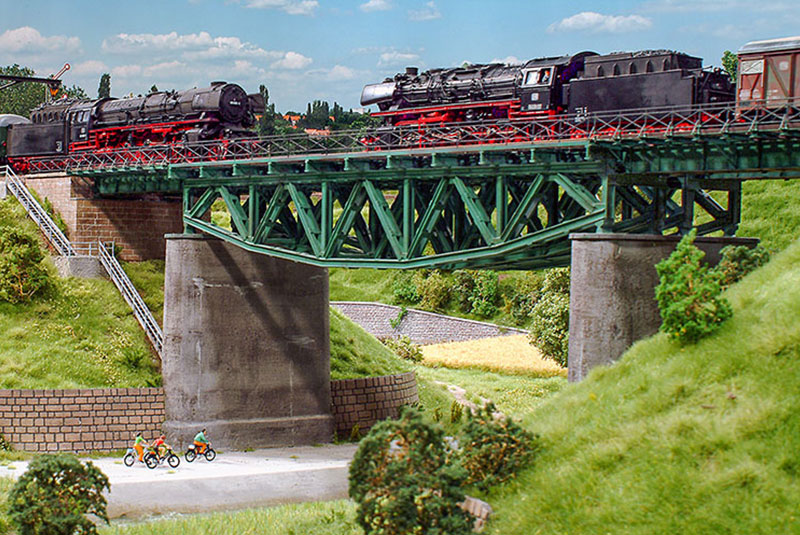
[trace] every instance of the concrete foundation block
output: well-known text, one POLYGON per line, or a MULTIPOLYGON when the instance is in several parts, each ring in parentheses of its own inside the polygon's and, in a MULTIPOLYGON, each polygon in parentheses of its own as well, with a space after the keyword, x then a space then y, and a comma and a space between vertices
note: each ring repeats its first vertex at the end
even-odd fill
POLYGON ((6 181, 2 180, 4 181, 0 181, 0 200, 4 200, 7 196, 8 195, 8 191, 6 181))
MULTIPOLYGON (((571 234, 571 275, 568 374, 570 382, 582 380, 594 366, 613 363, 635 342, 656 333, 662 324, 653 290, 659 281, 655 265, 670 254, 680 240, 679 236, 623 234, 571 234)), ((754 247, 759 240, 746 238, 716 238, 700 237, 695 240, 695 245, 706 253, 704 260, 712 266, 720 261, 720 250, 727 245, 743 245, 754 247)))
POLYGON ((327 270, 249 252, 219 240, 193 235, 167 235, 163 371, 166 419, 164 429, 172 443, 184 447, 203 426, 215 447, 233 449, 309 444, 331 441, 334 423, 330 410, 330 356, 327 270))
POLYGON ((59 256, 53 257, 53 262, 57 270, 60 277, 95 278, 105 278, 107 275, 98 257, 79 255, 77 256, 59 256))

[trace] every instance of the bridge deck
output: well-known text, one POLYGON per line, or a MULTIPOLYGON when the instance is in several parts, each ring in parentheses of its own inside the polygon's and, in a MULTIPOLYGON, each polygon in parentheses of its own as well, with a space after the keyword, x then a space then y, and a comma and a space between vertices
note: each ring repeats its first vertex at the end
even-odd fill
POLYGON ((322 138, 306 136, 217 142, 189 147, 154 147, 133 151, 73 156, 71 160, 52 160, 52 166, 67 165, 69 173, 91 177, 100 194, 113 195, 147 192, 183 192, 186 230, 209 233, 249 250, 317 265, 358 267, 535 268, 569 264, 569 234, 575 232, 682 233, 696 227, 701 235, 717 232, 732 235, 739 224, 742 180, 800 177, 800 107, 789 107, 741 117, 728 108, 714 108, 639 112, 586 119, 567 117, 548 121, 338 133, 322 138), (230 215, 230 227, 211 220, 208 213, 215 202, 221 200, 230 215))

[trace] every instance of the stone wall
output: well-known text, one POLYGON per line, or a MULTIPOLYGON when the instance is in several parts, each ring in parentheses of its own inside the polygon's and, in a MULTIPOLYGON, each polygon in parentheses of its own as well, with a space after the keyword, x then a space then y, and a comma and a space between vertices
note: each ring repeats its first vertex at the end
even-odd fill
POLYGON ((391 322, 397 318, 401 307, 376 303, 354 302, 331 302, 331 306, 335 308, 369 333, 378 338, 395 338, 406 335, 416 344, 431 344, 487 338, 508 335, 526 334, 525 330, 500 327, 494 324, 442 315, 408 308, 405 316, 396 327, 392 327, 391 322))
POLYGON ((28 451, 72 451, 76 452, 99 451, 109 451, 127 448, 131 443, 136 431, 141 431, 148 439, 158 434, 164 419, 164 394, 161 388, 111 388, 103 389, 0 390, 0 434, 17 449, 28 451))
MULTIPOLYGON (((0 390, 0 433, 15 449, 36 452, 64 452, 115 451, 129 447, 136 431, 142 431, 145 438, 149 440, 161 433, 165 417, 163 388, 113 388, 109 389, 42 390, 0 390)), ((378 421, 396 416, 399 406, 417 402, 418 398, 416 378, 413 372, 397 375, 335 381, 331 382, 332 406, 337 436, 347 438, 356 424, 363 433, 378 421)))
POLYGON ((377 422, 392 417, 396 417, 400 406, 415 403, 419 401, 416 377, 414 372, 387 376, 331 381, 332 410, 335 420, 337 437, 349 438, 356 424, 362 435, 377 422))
POLYGON ((48 198, 67 225, 69 239, 73 242, 113 241, 121 248, 120 259, 127 261, 136 261, 152 259, 165 259, 165 234, 182 231, 182 204, 179 198, 150 194, 111 199, 97 197, 93 192, 90 181, 84 178, 67 176, 63 172, 25 177, 25 184, 43 200, 48 198))

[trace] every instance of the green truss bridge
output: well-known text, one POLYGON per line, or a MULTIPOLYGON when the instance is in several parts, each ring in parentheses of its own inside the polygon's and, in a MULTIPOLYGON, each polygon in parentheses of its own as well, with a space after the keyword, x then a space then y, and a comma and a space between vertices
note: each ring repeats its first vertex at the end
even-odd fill
POLYGON ((791 106, 739 116, 730 108, 656 110, 586 118, 570 117, 527 122, 332 133, 323 137, 302 136, 221 141, 191 146, 155 147, 36 161, 28 172, 60 170, 91 178, 99 194, 115 196, 151 192, 182 193, 185 230, 212 235, 254 252, 320 266, 391 268, 500 268, 531 269, 570 264, 569 233, 596 232, 667 234, 688 232, 734 234, 740 221, 741 187, 743 180, 800 178, 800 106, 791 106), (221 198, 230 213, 230 229, 210 222, 210 207, 221 198))

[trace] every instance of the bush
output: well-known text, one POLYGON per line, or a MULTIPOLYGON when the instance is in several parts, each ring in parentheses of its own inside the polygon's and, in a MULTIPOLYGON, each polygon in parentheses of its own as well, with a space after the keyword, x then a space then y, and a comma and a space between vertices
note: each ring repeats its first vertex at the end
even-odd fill
POLYGON ((655 291, 662 322, 661 330, 682 344, 694 342, 716 330, 722 323, 732 315, 732 309, 728 301, 720 296, 722 289, 722 273, 699 263, 705 254, 692 244, 697 232, 693 230, 690 234, 683 237, 674 252, 655 266, 661 281, 655 291))
POLYGON ((412 278, 419 294, 421 307, 430 310, 440 310, 445 308, 450 299, 451 284, 440 270, 420 270, 415 272, 412 278))
POLYGON ((548 271, 545 275, 541 290, 541 295, 532 309, 531 314, 532 321, 529 333, 529 341, 538 348, 543 357, 550 359, 565 367, 567 367, 569 335, 569 296, 570 272, 568 268, 559 268, 548 271))
POLYGON ((111 489, 107 477, 90 462, 83 464, 75 456, 67 454, 45 455, 34 458, 27 470, 15 484, 8 496, 8 504, 10 520, 17 528, 19 535, 52 535, 97 534, 96 525, 85 515, 92 514, 108 523, 106 508, 106 500, 102 493, 104 489, 111 489))
POLYGON ((411 408, 405 408, 399 420, 386 420, 375 425, 360 443, 349 470, 349 496, 358 503, 357 519, 367 535, 404 535, 408 534, 465 535, 471 532, 470 518, 458 505, 464 498, 462 487, 467 473, 450 455, 444 441, 444 432, 437 426, 425 423, 419 412, 411 408))
POLYGON ((383 344, 400 357, 415 362, 419 362, 423 360, 423 353, 420 345, 415 343, 407 336, 403 336, 399 338, 386 338, 382 340, 383 344))
POLYGON ((713 270, 719 274, 722 287, 724 289, 737 282, 751 272, 767 263, 770 257, 769 251, 760 245, 754 248, 750 248, 746 246, 736 246, 730 245, 725 247, 721 251, 721 260, 713 270))
POLYGON ((482 317, 490 317, 497 313, 496 303, 498 299, 498 274, 491 270, 459 270, 454 272, 455 282, 455 293, 458 298, 460 308, 464 312, 471 312, 482 317))
POLYGON ((15 303, 26 301, 46 287, 49 282, 48 272, 42 262, 44 258, 37 236, 29 232, 9 226, 1 226, 0 231, 0 299, 15 303))
POLYGON ((461 448, 459 454, 462 464, 468 473, 467 484, 473 484, 481 490, 485 491, 514 477, 517 472, 532 461, 538 448, 537 436, 527 431, 507 417, 495 417, 495 408, 491 403, 481 409, 477 409, 470 414, 460 437, 461 448))
POLYGON ((512 317, 517 325, 524 325, 528 323, 533 309, 541 295, 544 276, 541 272, 535 272, 531 271, 526 273, 522 278, 516 280, 512 290, 503 295, 504 303, 504 311, 512 317))
POLYGON ((413 279, 413 273, 407 272, 398 272, 393 281, 392 288, 395 303, 418 303, 420 300, 420 296, 417 290, 417 287, 413 279))

